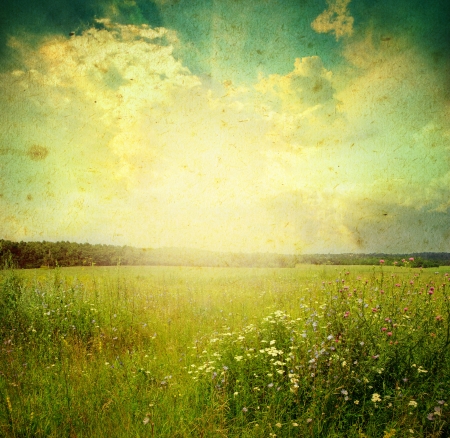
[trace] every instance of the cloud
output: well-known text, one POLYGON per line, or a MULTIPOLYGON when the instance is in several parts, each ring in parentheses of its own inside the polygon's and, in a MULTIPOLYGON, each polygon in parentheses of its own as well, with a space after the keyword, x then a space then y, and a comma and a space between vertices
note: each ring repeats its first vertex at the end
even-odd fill
POLYGON ((87 0, 58 0, 57 6, 54 2, 39 2, 28 0, 14 0, 16 1, 7 3, 1 8, 0 15, 0 68, 9 68, 12 64, 16 67, 22 62, 15 51, 8 48, 7 42, 11 37, 22 38, 29 37, 35 45, 50 36, 62 35, 67 36, 71 33, 79 35, 84 31, 94 26, 100 26, 95 21, 95 17, 106 17, 121 24, 148 24, 154 27, 162 26, 162 20, 157 7, 151 0, 135 0, 131 1, 113 0, 98 0, 94 2, 87 0))
POLYGON ((294 148, 299 148, 324 144, 326 137, 337 128, 336 124, 340 124, 337 109, 338 102, 335 97, 336 91, 333 86, 332 81, 333 76, 331 71, 326 69, 318 56, 296 58, 293 71, 285 75, 273 74, 266 78, 261 77, 254 87, 258 94, 255 98, 260 101, 259 111, 267 116, 272 126, 270 134, 273 137, 281 135, 287 147, 294 148))
POLYGON ((354 20, 347 8, 351 0, 327 0, 328 8, 315 19, 311 25, 314 30, 319 33, 334 33, 337 40, 345 36, 351 36, 353 32, 353 24, 354 20))

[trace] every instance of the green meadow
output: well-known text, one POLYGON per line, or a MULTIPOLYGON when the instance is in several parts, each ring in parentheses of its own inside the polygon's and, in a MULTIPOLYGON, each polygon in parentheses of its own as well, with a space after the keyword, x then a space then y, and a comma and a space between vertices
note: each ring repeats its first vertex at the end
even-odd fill
POLYGON ((407 261, 397 266, 322 266, 304 265, 291 269, 153 267, 92 267, 45 270, 4 270, 0 272, 0 436, 9 437, 343 437, 450 437, 450 333, 449 268, 412 269, 407 261))

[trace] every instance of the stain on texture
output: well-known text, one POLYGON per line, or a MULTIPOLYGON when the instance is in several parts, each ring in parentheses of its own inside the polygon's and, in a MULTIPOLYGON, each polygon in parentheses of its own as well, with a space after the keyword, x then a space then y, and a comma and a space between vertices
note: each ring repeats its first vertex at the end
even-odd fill
POLYGON ((31 160, 35 161, 39 161, 43 160, 48 156, 49 152, 47 148, 39 145, 33 145, 28 148, 26 154, 31 160))

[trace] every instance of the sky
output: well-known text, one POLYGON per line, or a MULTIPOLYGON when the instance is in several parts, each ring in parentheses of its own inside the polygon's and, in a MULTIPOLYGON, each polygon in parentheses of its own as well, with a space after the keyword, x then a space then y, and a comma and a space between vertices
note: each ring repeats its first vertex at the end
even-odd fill
POLYGON ((445 0, 205 0, 17 0, 4 4, 0 13, 0 238, 17 241, 71 241, 155 248, 178 247, 234 252, 314 253, 371 252, 403 253, 429 251, 450 252, 450 4, 445 0))

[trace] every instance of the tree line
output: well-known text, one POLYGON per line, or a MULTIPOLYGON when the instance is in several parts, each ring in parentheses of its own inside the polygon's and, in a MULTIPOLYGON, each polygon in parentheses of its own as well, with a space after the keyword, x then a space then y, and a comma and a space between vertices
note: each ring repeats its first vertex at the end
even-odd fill
POLYGON ((0 240, 0 266, 12 266, 23 269, 47 267, 46 268, 78 266, 154 265, 177 266, 245 267, 255 267, 292 268, 299 264, 360 265, 379 265, 381 259, 385 265, 393 265, 419 267, 450 266, 450 253, 431 252, 408 254, 353 254, 311 254, 295 255, 260 253, 255 254, 235 253, 223 253, 203 250, 171 248, 139 248, 128 246, 119 246, 100 244, 78 243, 65 241, 57 242, 42 241, 38 242, 15 242, 7 240, 0 240))

